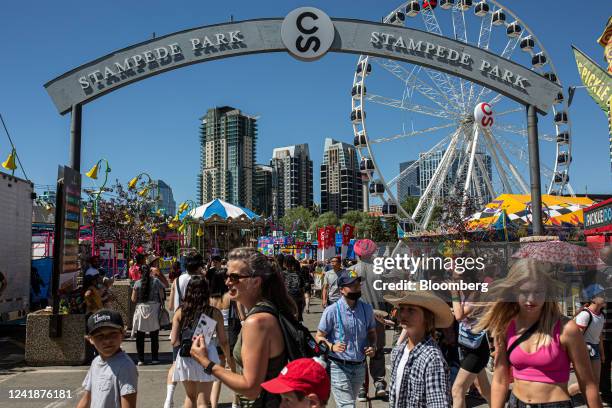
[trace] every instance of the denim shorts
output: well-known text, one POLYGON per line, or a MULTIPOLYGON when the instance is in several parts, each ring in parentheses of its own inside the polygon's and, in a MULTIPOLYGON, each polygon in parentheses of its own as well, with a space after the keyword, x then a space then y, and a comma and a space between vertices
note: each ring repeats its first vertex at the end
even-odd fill
POLYGON ((507 406, 507 408, 572 408, 573 404, 571 400, 546 403, 537 403, 533 404, 524 402, 520 400, 512 393, 510 396, 507 406))
POLYGON ((594 361, 602 359, 601 358, 599 344, 587 343, 587 348, 589 352, 589 356, 591 361, 594 361))

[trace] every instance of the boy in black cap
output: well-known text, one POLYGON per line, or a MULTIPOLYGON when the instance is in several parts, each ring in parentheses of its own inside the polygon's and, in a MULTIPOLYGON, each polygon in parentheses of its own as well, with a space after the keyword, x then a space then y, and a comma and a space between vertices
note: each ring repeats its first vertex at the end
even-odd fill
POLYGON ((124 325, 121 315, 115 311, 102 309, 90 316, 87 322, 87 334, 86 338, 96 349, 99 355, 93 360, 83 384, 85 392, 76 408, 108 408, 112 407, 131 408, 136 408, 138 375, 136 365, 120 347, 124 337, 124 325))

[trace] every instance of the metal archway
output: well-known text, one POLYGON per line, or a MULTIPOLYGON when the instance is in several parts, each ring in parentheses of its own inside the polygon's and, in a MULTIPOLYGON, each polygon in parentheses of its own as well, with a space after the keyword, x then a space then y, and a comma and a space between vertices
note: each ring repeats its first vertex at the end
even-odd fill
MULTIPOLYGON (((322 10, 305 6, 290 12, 286 18, 260 19, 214 25, 181 31, 124 48, 80 66, 50 81, 44 85, 60 114, 72 113, 70 166, 80 172, 82 106, 104 95, 128 85, 158 74, 193 64, 219 59, 259 53, 288 52, 297 58, 306 61, 321 58, 327 51, 379 57, 408 62, 467 79, 493 90, 525 106, 530 120, 531 185, 534 208, 540 207, 539 164, 537 145, 537 112, 546 114, 562 89, 558 84, 521 65, 469 44, 427 32, 394 25, 350 19, 330 19, 322 10)), ((537 211, 534 215, 534 226, 539 224, 537 211)))

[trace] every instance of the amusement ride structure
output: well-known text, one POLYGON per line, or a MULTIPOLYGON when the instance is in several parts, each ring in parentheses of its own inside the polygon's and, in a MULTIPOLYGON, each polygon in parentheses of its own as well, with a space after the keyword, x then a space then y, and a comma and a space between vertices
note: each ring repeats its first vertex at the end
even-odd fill
MULTIPOLYGON (((382 202, 382 215, 393 216, 411 225, 416 230, 427 229, 435 208, 444 196, 463 197, 464 207, 468 197, 480 207, 501 193, 530 194, 527 118, 524 106, 499 93, 484 86, 445 72, 392 59, 362 55, 358 59, 353 81, 351 118, 354 134, 354 144, 359 153, 364 181, 364 201, 369 204, 369 195, 382 202), (409 213, 402 207, 395 189, 405 176, 420 169, 420 198, 413 212, 409 213), (382 173, 390 173, 381 157, 385 155, 386 163, 395 161, 389 155, 390 149, 405 158, 415 155, 413 162, 393 178, 386 178, 382 173), (390 123, 398 126, 389 135, 390 123), (381 143, 394 146, 381 147, 381 143)), ((412 28, 447 37, 484 50, 496 57, 513 61, 560 85, 560 80, 550 56, 533 31, 513 12, 495 0, 473 2, 469 0, 411 0, 400 5, 383 18, 383 23, 412 28)), ((545 191, 552 195, 574 194, 569 181, 572 141, 567 99, 561 91, 555 98, 551 113, 540 120, 539 140, 542 154, 541 173, 545 191)), ((381 43, 396 47, 398 39, 382 38, 381 43)), ((504 79, 505 73, 496 72, 494 67, 488 74, 504 79)), ((407 38, 399 43, 409 52, 419 52, 406 46, 407 38)), ((432 58, 436 58, 437 49, 431 52, 432 58)))

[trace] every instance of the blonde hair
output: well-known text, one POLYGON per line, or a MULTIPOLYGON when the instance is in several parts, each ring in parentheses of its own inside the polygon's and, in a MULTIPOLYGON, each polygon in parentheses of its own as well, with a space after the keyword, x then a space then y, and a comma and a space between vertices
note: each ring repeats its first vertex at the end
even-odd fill
POLYGON ((552 265, 546 262, 542 262, 527 258, 517 260, 511 268, 506 278, 494 283, 487 294, 487 298, 494 300, 487 308, 474 329, 475 333, 487 329, 500 344, 506 344, 506 335, 508 327, 513 318, 517 316, 520 308, 516 298, 515 290, 527 281, 536 281, 546 289, 546 299, 542 308, 538 326, 534 334, 536 338, 536 347, 549 343, 552 339, 552 334, 556 323, 562 316, 558 302, 554 300, 559 284, 551 277, 552 265))

